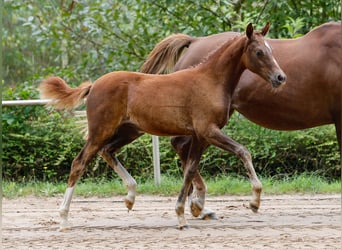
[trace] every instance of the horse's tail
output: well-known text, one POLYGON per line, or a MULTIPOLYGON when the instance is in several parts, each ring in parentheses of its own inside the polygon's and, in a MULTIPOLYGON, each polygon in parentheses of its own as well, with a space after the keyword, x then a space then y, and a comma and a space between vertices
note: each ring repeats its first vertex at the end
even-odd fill
POLYGON ((184 49, 190 45, 193 39, 189 36, 184 34, 174 34, 165 38, 155 46, 155 48, 151 51, 142 67, 141 66, 140 72, 144 73, 155 74, 160 74, 173 72, 173 68, 179 59, 184 49))
POLYGON ((40 95, 41 99, 49 99, 52 101, 48 104, 51 105, 58 109, 71 109, 76 107, 82 104, 83 99, 88 95, 92 85, 90 82, 85 82, 76 88, 72 88, 68 86, 66 82, 62 79, 58 77, 49 77, 42 82, 39 87, 40 95))

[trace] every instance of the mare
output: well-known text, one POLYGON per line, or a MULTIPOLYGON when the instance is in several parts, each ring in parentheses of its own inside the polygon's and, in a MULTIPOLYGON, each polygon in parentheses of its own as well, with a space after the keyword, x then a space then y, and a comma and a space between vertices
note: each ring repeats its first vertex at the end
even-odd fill
POLYGON ((71 109, 77 106, 86 98, 86 108, 88 124, 88 137, 85 145, 72 162, 67 188, 59 211, 61 218, 61 230, 69 227, 68 220, 68 214, 72 197, 76 183, 83 173, 87 165, 97 153, 116 171, 126 184, 128 191, 125 201, 127 208, 131 209, 134 203, 136 188, 136 182, 127 172, 114 155, 122 147, 133 141, 144 133, 162 136, 190 136, 192 139, 182 186, 176 204, 176 212, 180 229, 188 226, 184 213, 185 201, 194 176, 198 171, 198 165, 204 149, 203 145, 211 144, 228 151, 232 151, 241 158, 247 170, 253 186, 253 198, 250 203, 251 209, 258 210, 260 203, 260 197, 262 186, 255 172, 249 152, 241 145, 222 133, 221 128, 228 122, 228 113, 233 93, 240 77, 246 68, 259 75, 274 87, 278 87, 285 82, 286 76, 277 63, 273 56, 271 50, 263 38, 269 29, 269 23, 259 32, 254 32, 252 24, 247 25, 245 34, 229 40, 204 62, 196 67, 165 75, 158 75, 119 71, 106 74, 102 76, 93 83, 87 82, 75 88, 69 87, 64 80, 58 77, 49 77, 42 82, 39 87, 42 98, 52 99, 51 103, 54 107, 62 109, 71 109))
MULTIPOLYGON (((235 110, 251 121, 264 127, 277 130, 299 130, 327 124, 334 124, 339 145, 341 149, 341 94, 342 90, 341 49, 341 22, 328 22, 317 27, 302 37, 294 39, 266 39, 272 50, 275 58, 287 76, 286 85, 276 93, 262 78, 248 70, 244 71, 237 86, 232 94, 232 100, 229 110, 230 115, 235 110)), ((141 68, 141 72, 159 74, 185 69, 198 64, 219 47, 227 39, 241 35, 231 31, 204 37, 191 37, 185 34, 175 34, 165 38, 152 50, 141 68)), ((185 168, 188 153, 192 138, 180 137, 172 138, 172 144, 181 159, 183 168, 185 168)), ((199 173, 193 178, 195 188, 193 194, 194 200, 197 195, 195 191, 205 189, 205 185, 199 173)), ((209 209, 202 209, 202 216, 215 216, 209 209)), ((197 212, 191 211, 195 217, 197 212)))

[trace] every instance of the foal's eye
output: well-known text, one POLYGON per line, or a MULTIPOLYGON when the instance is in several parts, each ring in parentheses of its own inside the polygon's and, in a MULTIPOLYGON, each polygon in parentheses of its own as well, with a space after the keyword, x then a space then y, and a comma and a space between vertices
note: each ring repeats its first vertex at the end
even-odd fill
POLYGON ((263 51, 261 50, 257 50, 256 53, 257 56, 259 57, 264 55, 263 51))

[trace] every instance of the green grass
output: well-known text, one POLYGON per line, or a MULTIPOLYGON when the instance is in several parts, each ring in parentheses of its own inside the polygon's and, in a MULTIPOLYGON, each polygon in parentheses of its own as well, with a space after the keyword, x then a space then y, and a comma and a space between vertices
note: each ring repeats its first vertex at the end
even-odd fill
MULTIPOLYGON (((302 175, 291 178, 287 178, 280 180, 268 178, 260 178, 263 185, 263 194, 280 194, 303 193, 337 193, 341 192, 341 185, 340 181, 329 182, 318 176, 312 175, 302 175)), ((7 198, 12 198, 30 196, 42 196, 47 197, 51 196, 62 195, 66 188, 66 183, 34 182, 19 183, 3 181, 2 186, 3 192, 3 196, 7 198)), ((87 179, 79 182, 75 190, 75 195, 89 197, 89 196, 108 197, 115 195, 122 195, 126 194, 126 190, 124 184, 118 180, 107 181, 109 180, 101 180, 87 179)), ((213 195, 246 195, 251 193, 250 183, 248 179, 239 177, 226 177, 224 176, 211 179, 207 179, 206 182, 208 189, 208 194, 213 195)), ((180 190, 182 183, 181 178, 162 176, 161 182, 161 186, 156 186, 153 180, 142 182, 138 181, 138 193, 142 194, 161 195, 177 195, 180 190)))

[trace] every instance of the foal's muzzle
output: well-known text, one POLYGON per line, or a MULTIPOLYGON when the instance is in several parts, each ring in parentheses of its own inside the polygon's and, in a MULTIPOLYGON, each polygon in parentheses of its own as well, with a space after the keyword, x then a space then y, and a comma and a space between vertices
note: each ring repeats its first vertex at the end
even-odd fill
POLYGON ((285 73, 281 72, 282 73, 278 73, 274 74, 272 78, 271 77, 271 82, 273 87, 276 88, 283 84, 285 84, 286 80, 286 76, 285 73))

